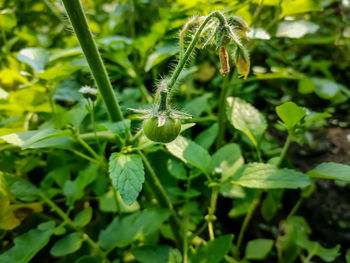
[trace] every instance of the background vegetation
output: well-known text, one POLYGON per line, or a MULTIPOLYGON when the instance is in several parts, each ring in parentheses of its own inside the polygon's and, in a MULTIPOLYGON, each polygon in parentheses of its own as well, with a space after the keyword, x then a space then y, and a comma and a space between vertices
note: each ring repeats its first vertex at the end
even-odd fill
MULTIPOLYGON (((248 262, 256 260, 267 262, 350 262, 350 207, 349 203, 350 161, 349 83, 350 75, 350 1, 307 0, 191 1, 140 0, 120 1, 88 0, 82 1, 87 18, 124 116, 125 121, 111 122, 101 95, 85 98, 79 90, 84 86, 96 87, 78 41, 61 2, 48 0, 0 0, 1 53, 0 68, 0 263, 41 262, 174 262, 248 262), (231 54, 231 72, 225 76, 221 75, 217 48, 197 49, 179 78, 172 101, 174 107, 192 115, 192 119, 183 121, 183 132, 173 143, 163 144, 152 143, 143 136, 138 115, 128 109, 141 109, 151 107, 157 83, 171 74, 179 55, 179 32, 193 15, 206 15, 215 10, 220 10, 228 17, 234 15, 242 17, 251 29, 248 33, 251 71, 247 78, 238 78, 231 54), (124 168, 129 179, 123 188, 115 175, 123 174, 124 168), (261 171, 260 177, 249 177, 254 171, 261 171)), ((191 39, 191 30, 185 39, 186 47, 191 39)))

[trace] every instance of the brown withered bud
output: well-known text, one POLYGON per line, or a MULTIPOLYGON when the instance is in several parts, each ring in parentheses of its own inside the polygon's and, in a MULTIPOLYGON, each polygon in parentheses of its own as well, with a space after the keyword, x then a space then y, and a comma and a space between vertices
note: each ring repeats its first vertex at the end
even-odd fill
POLYGON ((219 57, 221 65, 220 72, 223 75, 225 75, 230 72, 229 59, 229 57, 226 49, 223 45, 219 50, 219 57))

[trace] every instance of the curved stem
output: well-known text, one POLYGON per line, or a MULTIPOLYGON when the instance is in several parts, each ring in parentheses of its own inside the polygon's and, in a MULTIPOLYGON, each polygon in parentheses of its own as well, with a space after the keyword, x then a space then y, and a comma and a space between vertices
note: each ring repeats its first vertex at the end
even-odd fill
POLYGON ((241 228, 239 234, 237 241, 237 245, 236 248, 235 255, 237 258, 239 257, 240 249, 243 239, 246 229, 247 228, 252 217, 258 205, 259 205, 261 196, 263 192, 264 191, 260 190, 253 200, 245 217, 241 228))
POLYGON ((106 105, 109 116, 112 121, 118 121, 123 120, 123 116, 119 106, 119 104, 115 95, 105 67, 103 63, 102 59, 99 53, 95 42, 94 42, 92 34, 89 28, 88 23, 81 4, 79 0, 62 0, 74 30, 90 68, 93 77, 106 105))
POLYGON ((169 81, 168 86, 169 91, 172 91, 171 90, 176 83, 177 80, 186 63, 200 38, 200 36, 203 30, 209 21, 214 17, 218 18, 221 24, 226 24, 226 20, 222 13, 218 11, 215 11, 213 12, 207 16, 198 29, 193 38, 191 42, 183 55, 180 59, 179 63, 178 63, 176 68, 169 81))
POLYGON ((278 167, 280 166, 285 157, 290 144, 292 139, 292 132, 290 131, 288 131, 288 135, 286 141, 284 145, 278 161, 276 165, 278 167))

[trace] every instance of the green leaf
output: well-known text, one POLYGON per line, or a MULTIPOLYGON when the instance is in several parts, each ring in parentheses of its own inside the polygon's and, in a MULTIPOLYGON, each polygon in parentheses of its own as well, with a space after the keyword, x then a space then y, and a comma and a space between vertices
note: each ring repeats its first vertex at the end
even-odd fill
POLYGON ((130 131, 131 121, 129 120, 125 120, 117 122, 114 123, 110 123, 110 122, 102 124, 106 129, 112 132, 118 137, 121 142, 125 142, 127 136, 129 131, 130 131))
POLYGON ((63 131, 62 130, 48 129, 44 129, 40 130, 35 130, 23 132, 14 133, 2 136, 0 138, 7 142, 11 144, 22 148, 23 149, 45 148, 50 147, 63 148, 67 148, 71 147, 71 143, 69 137, 67 137, 71 135, 71 131, 67 130, 63 131))
POLYGON ((278 209, 282 207, 281 200, 283 196, 284 191, 280 189, 276 189, 278 190, 272 190, 268 191, 266 196, 262 203, 261 208, 261 214, 265 220, 269 222, 276 214, 278 210, 278 209))
POLYGON ((84 68, 84 66, 78 65, 59 65, 61 66, 57 66, 51 67, 48 69, 38 74, 38 77, 45 80, 57 80, 55 81, 63 80, 70 76, 71 75, 75 72, 83 68, 84 68))
POLYGON ((231 97, 227 97, 226 111, 227 117, 229 121, 234 127, 242 132, 247 135, 256 148, 267 127, 266 119, 257 109, 250 104, 239 98, 231 97))
POLYGON ((30 202, 37 200, 38 196, 39 196, 40 190, 32 184, 30 182, 23 180, 19 180, 17 181, 16 181, 10 185, 10 191, 20 200, 30 202))
POLYGON ((212 171, 222 174, 221 179, 222 182, 234 174, 244 163, 244 159, 243 159, 239 145, 233 143, 229 143, 222 147, 217 151, 216 151, 212 157, 212 171))
POLYGON ((101 231, 99 237, 99 242, 102 248, 107 250, 112 249, 115 247, 123 247, 127 246, 133 242, 137 238, 141 238, 158 230, 161 225, 167 220, 171 213, 169 210, 163 209, 145 209, 145 210, 136 212, 122 218, 120 217, 115 217, 112 222, 108 225, 106 229, 101 231))
POLYGON ((85 255, 83 256, 82 256, 75 261, 75 263, 100 263, 100 259, 89 255, 85 255))
POLYGON ((264 260, 268 255, 273 247, 274 241, 269 239, 256 239, 248 242, 245 251, 245 255, 246 259, 251 260, 264 260))
POLYGON ((200 133, 194 140, 195 142, 204 148, 208 150, 214 142, 218 133, 219 129, 219 125, 216 123, 215 123, 200 133))
POLYGON ((134 255, 138 262, 143 263, 182 263, 182 258, 181 254, 178 250, 171 247, 162 245, 163 246, 159 246, 155 247, 149 246, 137 247, 132 249, 131 252, 134 255))
POLYGON ((280 255, 281 262, 288 263, 294 263, 297 257, 300 255, 301 249, 296 243, 299 234, 310 234, 311 230, 306 221, 303 217, 299 216, 292 216, 287 218, 287 220, 281 221, 280 224, 279 229, 283 229, 283 230, 278 237, 276 242, 276 246, 278 253, 280 255))
POLYGON ((299 38, 303 37, 307 34, 312 34, 316 32, 319 28, 319 26, 309 21, 303 20, 300 20, 296 21, 284 21, 280 23, 279 23, 276 35, 278 37, 299 38))
POLYGON ((347 249, 345 257, 346 261, 346 263, 350 263, 350 249, 347 249))
POLYGON ((284 168, 279 170, 276 166, 270 164, 258 163, 251 163, 244 166, 232 177, 233 179, 232 183, 235 183, 245 187, 254 188, 272 189, 277 188, 298 188, 305 187, 311 184, 310 178, 306 175, 302 173, 289 169, 284 168))
POLYGON ((0 28, 2 28, 6 30, 9 30, 14 29, 17 24, 17 19, 14 11, 10 9, 4 9, 0 11, 0 28))
POLYGON ((210 107, 208 101, 213 95, 212 93, 205 93, 204 95, 200 96, 189 101, 184 105, 183 110, 184 112, 188 113, 194 117, 198 117, 202 115, 203 112, 211 110, 210 109, 210 107))
POLYGON ((44 69, 49 57, 49 52, 46 50, 42 48, 24 48, 26 49, 21 49, 17 55, 17 59, 20 61, 25 63, 32 67, 35 71, 40 72, 42 72, 44 69))
POLYGON ((297 14, 301 13, 317 11, 322 11, 323 9, 318 0, 284 0, 281 5, 282 9, 282 16, 288 16, 297 14))
POLYGON ((93 211, 91 207, 88 207, 78 213, 74 218, 73 222, 75 226, 80 227, 86 226, 91 220, 93 213, 93 211))
POLYGON ((142 185, 144 181, 144 169, 141 157, 136 154, 131 154, 127 155, 120 153, 112 153, 109 159, 109 175, 112 181, 114 188, 119 191, 124 201, 128 206, 135 202, 139 194, 142 189, 142 185))
POLYGON ((330 179, 337 180, 341 180, 345 181, 350 182, 350 166, 348 165, 331 162, 326 162, 320 164, 312 170, 307 173, 308 175, 312 177, 330 179))
POLYGON ((169 159, 167 163, 167 165, 169 173, 177 179, 182 180, 187 180, 187 173, 186 169, 183 164, 175 160, 171 159, 169 159))
POLYGON ((29 230, 28 232, 19 236, 14 239, 14 246, 7 251, 0 255, 0 262, 8 263, 12 262, 21 263, 27 263, 49 242, 50 238, 53 233, 55 225, 54 221, 50 221, 39 224, 37 228, 29 230))
POLYGON ((206 150, 194 142, 188 139, 181 136, 178 136, 175 140, 170 143, 166 144, 166 147, 170 153, 181 160, 185 163, 192 165, 200 170, 205 173, 208 173, 210 168, 211 158, 207 150, 206 150))
POLYGON ((94 163, 90 163, 86 168, 80 171, 77 177, 73 180, 69 180, 65 181, 63 189, 63 193, 67 198, 66 202, 70 205, 73 205, 76 200, 78 200, 84 196, 84 190, 86 186, 93 182, 97 175, 99 166, 98 165, 94 163))
POLYGON ((231 235, 224 235, 226 236, 221 236, 213 240, 208 242, 205 246, 200 246, 196 252, 197 253, 192 256, 192 263, 219 263, 229 251, 231 247, 232 243, 233 236, 231 235))
POLYGON ((154 52, 148 56, 145 66, 145 72, 147 72, 152 68, 166 59, 171 56, 175 54, 178 50, 178 46, 177 44, 172 42, 168 42, 161 46, 156 48, 154 52))
POLYGON ((296 240, 296 244, 300 247, 308 251, 308 254, 316 255, 322 259, 326 262, 334 262, 335 259, 339 256, 340 256, 340 251, 339 251, 341 247, 340 245, 336 245, 335 247, 331 248, 326 248, 322 247, 319 243, 314 241, 310 241, 305 233, 299 233, 296 240))
POLYGON ((340 92, 340 90, 344 89, 345 87, 342 85, 333 81, 327 79, 317 78, 311 78, 312 82, 314 83, 315 89, 315 93, 321 98, 330 100, 336 97, 340 92))
POLYGON ((71 254, 75 252, 80 249, 81 246, 83 241, 83 238, 81 234, 77 232, 72 233, 66 236, 57 241, 53 246, 50 251, 50 254, 54 256, 63 256, 71 254))
POLYGON ((306 110, 304 108, 300 107, 293 102, 287 102, 277 107, 276 106, 276 110, 277 114, 284 123, 289 130, 290 130, 296 126, 306 114, 306 110))

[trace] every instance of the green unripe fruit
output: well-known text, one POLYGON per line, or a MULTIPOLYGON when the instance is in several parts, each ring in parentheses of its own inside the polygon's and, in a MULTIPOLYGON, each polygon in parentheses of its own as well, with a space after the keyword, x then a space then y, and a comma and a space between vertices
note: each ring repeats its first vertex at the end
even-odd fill
POLYGON ((168 143, 176 139, 180 132, 181 128, 181 123, 179 119, 170 118, 170 117, 166 118, 164 125, 160 126, 158 126, 158 118, 156 117, 151 117, 153 118, 145 119, 143 122, 143 129, 145 134, 147 138, 155 142, 168 143))

